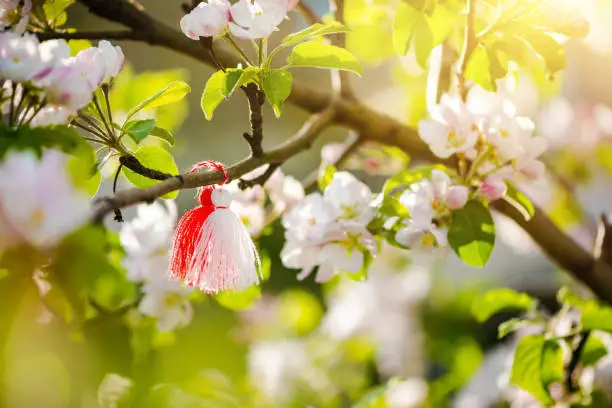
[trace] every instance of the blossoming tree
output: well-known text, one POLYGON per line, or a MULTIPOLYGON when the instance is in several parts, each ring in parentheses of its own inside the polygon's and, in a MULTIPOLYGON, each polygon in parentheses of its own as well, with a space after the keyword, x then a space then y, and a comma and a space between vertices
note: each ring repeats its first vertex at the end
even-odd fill
MULTIPOLYGON (((603 215, 589 247, 578 241, 563 214, 581 214, 563 154, 578 155, 569 142, 561 147, 543 124, 563 120, 573 113, 534 115, 516 103, 508 84, 541 77, 542 89, 555 82, 566 64, 565 43, 587 35, 590 24, 565 2, 526 0, 383 0, 374 2, 333 0, 322 17, 305 0, 212 0, 183 4, 180 20, 156 18, 132 0, 77 0, 93 15, 122 26, 114 31, 74 30, 67 22, 74 0, 0 0, 0 291, 4 309, 12 311, 28 296, 55 322, 62 322, 67 342, 99 344, 115 341, 105 330, 124 333, 119 338, 131 357, 94 375, 98 402, 103 407, 132 406, 319 406, 392 407, 447 406, 453 400, 459 406, 489 406, 462 388, 476 370, 444 360, 450 373, 435 381, 404 360, 425 347, 416 341, 415 305, 425 299, 431 284, 427 270, 453 257, 469 267, 485 268, 507 222, 508 217, 521 229, 523 242, 532 242, 573 281, 557 293, 557 307, 546 308, 530 295, 503 288, 479 295, 472 304, 473 317, 481 324, 500 312, 515 311, 514 318, 499 324, 499 337, 511 337, 506 394, 498 392, 490 402, 524 400, 532 406, 609 406, 593 382, 593 372, 608 355, 606 333, 612 332, 612 247, 608 219, 603 215), (193 321, 198 302, 213 300, 227 309, 242 310, 249 350, 250 385, 233 385, 209 372, 185 387, 152 377, 156 349, 169 342, 198 355, 201 344, 184 345, 174 337, 193 321), (189 92, 200 92, 202 113, 209 122, 226 99, 247 97, 249 123, 242 136, 251 153, 244 159, 226 166, 206 156, 188 172, 181 172, 172 155, 177 123, 162 110, 178 105, 189 92), (133 74, 117 41, 143 42, 184 54, 214 68, 203 89, 194 89, 181 79, 156 81, 154 74, 141 80, 145 91, 136 91, 139 76, 133 74), (376 60, 401 69, 411 103, 424 109, 410 109, 410 117, 392 116, 354 90, 376 72, 369 66, 376 60), (310 147, 333 124, 350 130, 347 142, 324 145, 320 164, 304 182, 284 173, 280 166, 310 147), (271 297, 260 288, 285 267, 295 271, 296 280, 325 285, 328 309, 323 319, 320 301, 305 291, 271 297), (265 110, 282 122, 286 103, 312 114, 296 133, 275 147, 266 141, 265 110), (183 215, 174 202, 180 190, 197 190, 200 203, 183 215), (332 82, 300 82, 293 74, 304 68, 328 70, 332 82), (283 236, 282 248, 276 253, 265 244, 273 237, 283 236), (555 187, 556 198, 548 202, 537 193, 555 187), (126 218, 123 209, 137 205, 136 216, 126 218), (366 373, 370 360, 376 363, 375 376, 366 373), (364 351, 360 335, 372 342, 364 351)), ((582 158, 610 169, 610 149, 605 144, 583 149, 582 158)), ((93 398, 88 383, 75 377, 65 407, 93 398)), ((0 316, 0 344, 9 351, 16 318, 10 311, 0 316)), ((10 353, 0 353, 0 378, 9 390, 6 404, 11 407, 10 353)), ((477 365, 472 339, 446 345, 477 365)))

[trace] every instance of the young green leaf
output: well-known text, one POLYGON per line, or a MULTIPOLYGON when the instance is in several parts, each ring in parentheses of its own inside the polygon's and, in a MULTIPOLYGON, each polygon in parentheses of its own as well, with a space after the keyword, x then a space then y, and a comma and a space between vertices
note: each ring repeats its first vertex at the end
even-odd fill
POLYGON ((519 293, 510 289, 503 288, 489 291, 475 299, 472 304, 471 311, 477 321, 481 323, 487 320, 493 315, 503 311, 512 310, 516 310, 524 312, 531 310, 537 305, 537 301, 533 299, 528 295, 524 293, 519 293))
POLYGON ((528 43, 531 47, 544 61, 548 73, 551 78, 556 73, 566 67, 566 55, 562 46, 553 38, 551 36, 535 30, 531 30, 521 34, 521 38, 528 43))
POLYGON ((175 142, 174 134, 170 131, 157 126, 150 132, 150 136, 154 136, 163 140, 169 144, 171 146, 173 146, 175 142))
POLYGON ((545 383, 556 377, 563 377, 563 364, 560 349, 556 343, 549 343, 540 335, 527 335, 521 339, 517 347, 515 354, 511 372, 511 382, 517 385, 529 393, 543 404, 548 404, 552 402, 552 398, 550 396, 545 383), (543 367, 544 362, 551 365, 548 367, 543 367))
POLYGON ((280 117, 284 107, 284 102, 291 93, 292 75, 287 71, 279 69, 273 69, 263 73, 262 84, 266 97, 272 106, 276 117, 280 117))
POLYGON ((179 101, 185 97, 189 93, 191 89, 188 84, 182 81, 174 81, 158 92, 141 102, 130 110, 125 120, 128 121, 138 112, 142 110, 148 110, 179 101))
POLYGON ((205 86, 201 99, 201 106, 207 120, 211 120, 215 110, 221 102, 224 100, 226 92, 226 74, 222 71, 216 71, 208 80, 205 86))
POLYGON ((418 18, 414 26, 414 31, 413 35, 415 50, 417 61, 422 68, 426 69, 426 62, 434 46, 434 36, 427 18, 423 13, 420 18, 418 18))
POLYGON ((238 84, 244 72, 244 70, 240 68, 233 68, 229 69, 226 69, 225 74, 225 79, 223 93, 225 97, 229 97, 231 95, 238 84))
POLYGON ((516 318, 512 318, 502 323, 498 326, 498 339, 502 339, 510 333, 515 331, 531 323, 527 320, 516 318))
POLYGON ((589 366, 597 364, 600 360, 608 354, 608 350, 602 340, 593 333, 591 333, 588 338, 580 356, 580 362, 585 366, 589 366))
MULTIPOLYGON (((178 174, 178 169, 172 155, 161 147, 153 145, 146 145, 141 147, 133 154, 140 162, 145 167, 170 174, 178 174)), ((148 188, 160 182, 138 174, 123 166, 122 171, 126 178, 135 186, 141 188, 148 188)), ((162 196, 162 198, 170 199, 175 198, 178 194, 178 190, 162 196)))
POLYGON ((406 207, 400 203, 398 198, 390 195, 385 195, 382 199, 381 205, 378 207, 377 212, 387 217, 392 217, 397 216, 403 218, 409 218, 410 215, 406 207))
POLYGON ((156 123, 154 119, 147 119, 145 120, 136 120, 130 121, 124 124, 123 129, 136 143, 140 143, 144 139, 152 132, 155 127, 155 123, 156 123))
POLYGON ((423 13, 408 4, 404 2, 400 2, 396 10, 395 17, 393 23, 393 43, 395 51, 400 55, 404 56, 407 52, 413 35, 413 30, 418 20, 422 17, 423 13))
POLYGON ((346 70, 351 71, 359 75, 363 75, 363 70, 359 62, 350 52, 343 48, 338 47, 320 42, 306 42, 295 47, 288 59, 290 65, 296 67, 307 67, 322 68, 346 70))
POLYGON ((533 216, 535 212, 534 206, 529 199, 522 193, 516 189, 512 183, 506 181, 507 187, 506 195, 502 198, 514 207, 519 211, 526 221, 529 221, 533 216))
POLYGON ((331 182, 336 171, 335 165, 329 164, 324 167, 322 172, 319 178, 318 179, 318 185, 321 191, 324 191, 331 182))
POLYGON ((52 27, 57 27, 61 26, 65 24, 67 19, 66 9, 76 1, 74 0, 55 0, 51 1, 47 1, 43 3, 43 10, 45 18, 48 24, 52 27))
POLYGON ((468 265, 479 267, 483 267, 487 262, 493 250, 495 241, 495 229, 493 220, 489 210, 481 203, 475 200, 471 200, 466 204, 464 208, 457 210, 452 213, 452 218, 451 225, 448 232, 448 238, 449 244, 460 258, 468 265))
POLYGON ((583 330, 600 330, 612 333, 612 308, 598 304, 598 302, 594 300, 588 300, 583 303, 581 310, 581 322, 583 330))
POLYGON ((299 43, 317 38, 326 35, 347 32, 348 30, 344 25, 336 21, 332 21, 327 23, 316 23, 298 32, 289 35, 284 38, 281 43, 281 47, 288 47, 299 44, 299 43))

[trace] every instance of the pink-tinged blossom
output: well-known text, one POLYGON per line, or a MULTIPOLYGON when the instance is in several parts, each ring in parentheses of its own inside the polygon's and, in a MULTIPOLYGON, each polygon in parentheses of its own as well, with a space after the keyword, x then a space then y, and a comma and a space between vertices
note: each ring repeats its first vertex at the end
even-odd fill
POLYGON ((181 29, 186 36, 197 41, 200 37, 210 37, 223 34, 227 31, 231 17, 230 10, 231 4, 226 0, 210 0, 207 2, 202 2, 195 8, 181 19, 180 24, 181 29))
POLYGON ((105 65, 104 56, 101 50, 95 47, 91 47, 81 51, 74 57, 67 60, 67 65, 88 81, 91 90, 95 90, 101 84, 105 74, 105 65))
POLYGON ((287 0, 240 0, 231 6, 231 12, 232 20, 230 23, 230 29, 233 35, 240 38, 247 39, 255 39, 268 37, 273 33, 286 16, 288 9, 288 4, 287 0))
POLYGON ((46 84, 44 88, 50 103, 65 107, 74 111, 84 108, 91 101, 93 94, 93 89, 88 79, 81 72, 71 65, 64 65, 53 70, 49 77, 44 79, 46 84))
POLYGON ((47 73, 44 66, 41 62, 39 50, 39 42, 35 35, 28 33, 21 36, 12 32, 0 32, 0 78, 6 79, 19 82, 35 79, 39 76, 47 73))
POLYGON ((18 11, 20 0, 0 0, 0 29, 3 29, 11 25, 18 14, 18 11))
POLYGON ((426 142, 433 153, 438 157, 443 158, 447 158, 454 154, 467 151, 474 147, 478 139, 479 133, 477 125, 477 119, 468 109, 462 100, 458 97, 446 94, 442 96, 440 104, 432 108, 430 114, 431 120, 422 120, 419 124, 419 133, 422 140, 426 142))
MULTIPOLYGON (((86 195, 75 187, 66 169, 67 156, 55 150, 46 150, 39 161, 31 151, 12 152, 4 160, 0 166, 0 231, 8 234, 9 239, 4 245, 16 245, 23 242, 38 248, 46 249, 55 245, 66 235, 87 221, 89 214, 89 201, 86 195)), ((5 235, 2 239, 7 240, 5 235)))
POLYGON ((125 60, 121 47, 112 45, 109 41, 103 40, 99 42, 97 49, 101 52, 104 70, 102 78, 102 83, 109 83, 111 79, 118 75, 124 66, 125 60))
POLYGON ((454 210, 463 207, 468 200, 469 191, 467 187, 453 184, 449 176, 441 170, 433 170, 430 179, 426 179, 414 184, 400 197, 400 201, 408 210, 412 217, 434 218, 436 214, 443 212, 447 209, 454 210))
POLYGON ((503 197, 507 190, 507 186, 504 180, 498 177, 493 176, 489 176, 484 180, 479 189, 479 194, 488 200, 492 201, 497 200, 503 197))

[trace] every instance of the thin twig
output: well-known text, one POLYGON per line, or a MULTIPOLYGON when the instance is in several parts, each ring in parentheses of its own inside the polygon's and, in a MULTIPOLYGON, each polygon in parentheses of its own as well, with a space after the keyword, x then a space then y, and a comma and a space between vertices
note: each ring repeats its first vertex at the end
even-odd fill
POLYGON ((263 186, 281 165, 281 163, 270 163, 264 173, 259 176, 252 179, 248 179, 240 178, 238 184, 239 188, 243 190, 249 188, 259 185, 263 186))
POLYGON ((572 352, 571 359, 569 363, 567 368, 567 372, 566 385, 569 392, 572 393, 578 391, 580 387, 577 383, 577 378, 578 374, 577 370, 579 365, 582 353, 587 342, 591 334, 591 331, 586 331, 578 335, 580 336, 578 343, 572 352))
POLYGON ((465 75, 468 63, 471 56, 477 45, 477 40, 475 32, 475 6, 476 0, 467 0, 467 10, 464 42, 462 52, 459 60, 457 76, 458 80, 458 89, 463 101, 467 96, 468 90, 466 84, 466 80, 465 75))
POLYGON ((109 30, 107 31, 93 31, 63 32, 50 32, 36 33, 36 34, 40 41, 45 41, 51 39, 62 39, 69 40, 73 39, 96 40, 106 39, 109 40, 137 40, 144 39, 144 36, 140 33, 135 32, 131 30, 109 30))
MULTIPOLYGON (((169 178, 151 187, 143 189, 135 188, 117 192, 113 198, 101 198, 95 202, 94 221, 101 221, 105 215, 114 210, 144 202, 151 202, 157 198, 175 190, 196 188, 217 183, 223 180, 223 176, 219 171, 186 173, 179 177, 169 178)), ((333 119, 334 112, 331 108, 319 114, 313 115, 292 138, 276 148, 269 151, 260 157, 251 157, 243 160, 229 167, 228 172, 231 179, 236 179, 262 165, 269 163, 276 163, 281 162, 310 147, 318 135, 333 119)))
MULTIPOLYGON (((344 97, 348 97, 350 98, 354 97, 354 92, 351 85, 351 73, 343 70, 331 70, 332 80, 332 84, 336 92, 337 92, 344 97)), ((329 0, 329 8, 336 21, 344 24, 344 0, 329 0)), ((343 48, 346 48, 346 37, 345 33, 338 33, 331 36, 331 41, 333 45, 343 48)))

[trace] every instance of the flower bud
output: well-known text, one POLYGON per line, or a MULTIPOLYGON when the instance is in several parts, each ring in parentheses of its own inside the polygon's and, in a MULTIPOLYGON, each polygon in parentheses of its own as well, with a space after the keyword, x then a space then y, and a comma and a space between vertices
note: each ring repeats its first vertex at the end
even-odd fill
POLYGON ((488 200, 492 201, 497 200, 501 198, 506 194, 507 186, 504 180, 500 178, 492 176, 490 176, 485 179, 481 185, 479 190, 479 194, 488 200))

